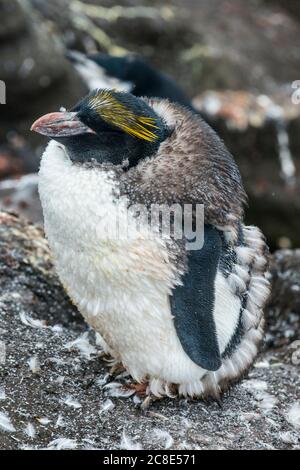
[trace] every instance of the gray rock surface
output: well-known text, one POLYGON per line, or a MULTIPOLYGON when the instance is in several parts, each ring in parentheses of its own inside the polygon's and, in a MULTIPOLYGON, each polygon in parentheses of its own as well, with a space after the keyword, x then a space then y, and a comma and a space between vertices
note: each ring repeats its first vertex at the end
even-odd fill
MULTIPOLYGON (((62 449, 137 449, 299 449, 300 404, 299 387, 299 344, 290 344, 276 350, 266 348, 245 380, 230 390, 222 399, 222 409, 215 403, 180 399, 155 401, 148 409, 142 409, 140 399, 133 395, 123 398, 124 390, 120 387, 130 380, 124 375, 108 375, 108 364, 101 355, 101 349, 94 333, 90 331, 66 296, 53 270, 49 250, 41 230, 3 211, 0 215, 0 449, 62 449)), ((278 258, 284 274, 283 252, 278 258)), ((292 275, 292 283, 298 282, 293 274, 287 274, 285 279, 292 275)))
POLYGON ((300 340, 300 249, 296 250, 279 250, 272 256, 270 264, 270 271, 273 288, 267 311, 267 315, 268 337, 267 335, 268 344, 279 348, 283 346, 288 345, 293 341, 300 340))

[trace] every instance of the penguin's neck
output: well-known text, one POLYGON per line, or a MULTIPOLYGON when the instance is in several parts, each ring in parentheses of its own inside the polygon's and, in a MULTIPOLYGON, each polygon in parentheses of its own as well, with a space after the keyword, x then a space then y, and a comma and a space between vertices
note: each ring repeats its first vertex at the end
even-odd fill
POLYGON ((51 245, 52 240, 64 245, 72 241, 83 245, 86 240, 96 239, 97 226, 101 219, 104 209, 108 212, 121 203, 126 205, 126 199, 120 197, 118 181, 115 172, 105 167, 100 166, 95 168, 73 163, 69 158, 63 146, 52 140, 46 149, 42 158, 39 175, 39 191, 42 204, 45 222, 45 229, 51 245))

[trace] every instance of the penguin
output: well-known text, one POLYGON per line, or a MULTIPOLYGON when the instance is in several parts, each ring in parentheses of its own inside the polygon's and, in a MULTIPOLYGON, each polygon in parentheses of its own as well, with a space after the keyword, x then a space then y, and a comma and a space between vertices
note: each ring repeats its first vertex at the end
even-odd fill
MULTIPOLYGON (((128 371, 137 390, 142 390, 148 397, 179 396, 199 398, 217 398, 234 382, 238 381, 253 363, 263 337, 264 316, 263 309, 269 294, 269 283, 267 273, 267 247, 261 231, 253 226, 245 226, 243 219, 246 197, 238 168, 233 158, 215 132, 200 117, 184 107, 159 98, 139 98, 129 93, 97 88, 69 111, 46 114, 34 122, 31 129, 51 139, 42 157, 39 174, 39 192, 43 209, 46 233, 60 280, 88 324, 101 335, 104 350, 128 371), (188 206, 193 225, 197 225, 197 206, 203 207, 204 213, 199 230, 201 242, 195 247, 188 244, 188 236, 183 229, 182 236, 175 236, 175 231, 165 231, 160 216, 150 225, 148 215, 139 219, 139 228, 135 230, 139 210, 174 206, 180 209, 188 206), (126 227, 117 233, 115 229, 116 220, 119 228, 126 227)), ((176 229, 183 225, 182 213, 171 218, 170 226, 176 229)))
POLYGON ((140 97, 147 96, 168 99, 173 102, 176 102, 196 112, 189 99, 181 88, 171 76, 156 69, 140 56, 135 54, 130 54, 120 57, 102 53, 95 53, 87 55, 77 51, 70 50, 66 52, 66 57, 70 60, 90 91, 99 88, 107 88, 130 92, 136 96, 140 97))

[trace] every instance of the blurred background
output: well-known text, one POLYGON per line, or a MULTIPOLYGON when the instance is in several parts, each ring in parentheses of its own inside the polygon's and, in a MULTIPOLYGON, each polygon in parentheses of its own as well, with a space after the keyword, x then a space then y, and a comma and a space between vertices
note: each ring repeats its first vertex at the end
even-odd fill
POLYGON ((19 0, 0 0, 0 78, 6 85, 6 104, 0 104, 0 207, 22 213, 32 221, 42 223, 36 186, 39 161, 45 142, 40 136, 29 133, 30 126, 37 117, 48 112, 70 107, 88 91, 87 86, 74 67, 65 57, 68 49, 89 53, 99 51, 114 55, 139 54, 160 71, 166 72, 176 80, 195 107, 224 140, 238 162, 249 198, 246 221, 262 228, 272 249, 300 247, 300 91, 300 2, 293 0, 185 0, 117 0, 19 0))

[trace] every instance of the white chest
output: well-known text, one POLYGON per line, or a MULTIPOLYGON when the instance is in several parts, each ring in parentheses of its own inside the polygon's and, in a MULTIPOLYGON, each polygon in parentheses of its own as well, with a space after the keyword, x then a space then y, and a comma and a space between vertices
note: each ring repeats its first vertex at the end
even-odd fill
MULTIPOLYGON (((161 289, 168 292, 174 280, 174 268, 168 261, 168 255, 163 239, 150 237, 150 227, 140 227, 136 232, 136 221, 132 213, 128 212, 128 199, 124 196, 120 196, 117 182, 112 173, 102 170, 73 165, 65 154, 64 149, 54 142, 50 142, 42 160, 40 171, 39 188, 45 219, 45 230, 61 273, 74 277, 76 267, 76 277, 86 289, 86 284, 93 285, 99 280, 99 276, 114 288, 124 289, 126 287, 139 291, 141 282, 152 282, 160 284, 163 280, 167 285, 161 289)), ((97 291, 101 287, 97 285, 97 291)))

